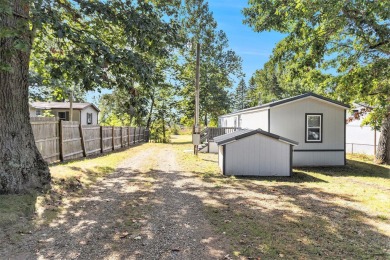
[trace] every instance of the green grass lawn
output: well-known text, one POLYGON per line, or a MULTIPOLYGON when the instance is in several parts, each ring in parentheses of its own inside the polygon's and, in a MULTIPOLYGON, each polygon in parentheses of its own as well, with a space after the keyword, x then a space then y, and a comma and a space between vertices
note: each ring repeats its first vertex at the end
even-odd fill
POLYGON ((390 259, 390 166, 372 164, 372 158, 359 155, 348 155, 347 167, 295 168, 292 177, 277 177, 241 178, 222 176, 217 165, 218 154, 201 154, 197 157, 187 151, 192 148, 189 136, 174 136, 172 140, 175 146, 179 161, 184 170, 192 171, 209 184, 205 189, 209 194, 205 202, 207 215, 217 230, 229 238, 232 248, 231 254, 238 258, 245 257, 267 259, 283 258, 294 259, 316 259, 320 258, 341 259, 390 259))

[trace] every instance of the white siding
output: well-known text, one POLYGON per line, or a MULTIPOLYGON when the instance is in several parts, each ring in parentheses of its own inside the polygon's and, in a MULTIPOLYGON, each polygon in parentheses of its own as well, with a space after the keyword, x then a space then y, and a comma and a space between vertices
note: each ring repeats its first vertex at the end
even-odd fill
POLYGON ((306 98, 298 101, 289 103, 271 108, 270 132, 293 140, 299 142, 299 145, 294 147, 294 149, 344 149, 344 124, 345 120, 344 115, 344 109, 336 106, 319 101, 313 98, 306 98), (305 143, 305 113, 323 113, 323 130, 322 143, 305 143))
POLYGON ((221 171, 222 173, 223 171, 223 148, 224 150, 223 146, 219 146, 218 153, 218 164, 221 171))
POLYGON ((244 129, 256 129, 260 128, 265 131, 268 131, 268 109, 265 110, 242 113, 238 115, 236 115, 220 117, 220 126, 223 127, 232 127, 236 126, 234 125, 235 119, 237 123, 237 128, 238 126, 244 129))
POLYGON ((256 129, 260 128, 265 131, 268 131, 268 110, 261 110, 263 111, 258 111, 250 113, 246 113, 241 115, 241 121, 242 123, 241 128, 246 129, 256 129))
MULTIPOLYGON (((293 140, 299 142, 299 145, 294 147, 294 150, 344 150, 344 123, 345 121, 344 108, 324 102, 312 97, 308 97, 296 101, 273 107, 270 110, 270 132, 293 140), (305 143, 305 113, 316 113, 323 114, 322 143, 305 143)), ((344 165, 344 151, 325 152, 313 151, 311 152, 294 152, 293 166, 304 165, 308 166, 313 165, 344 165)))
POLYGON ((225 175, 260 176, 290 176, 290 145, 275 139, 260 134, 256 134, 251 136, 240 139, 239 140, 225 145, 226 152, 225 167, 226 172, 225 175))
POLYGON ((220 123, 219 127, 234 127, 234 123, 236 119, 237 125, 236 127, 238 127, 238 116, 236 115, 234 116, 232 116, 220 117, 219 122, 220 120, 220 123))
POLYGON ((209 142, 209 151, 207 152, 212 153, 218 153, 218 145, 214 142, 209 142))
POLYGON ((293 166, 340 166, 344 165, 344 153, 343 151, 337 152, 338 151, 334 151, 330 152, 294 152, 293 157, 293 166))
POLYGON ((98 112, 91 106, 89 106, 85 108, 81 111, 81 124, 83 125, 87 125, 87 113, 92 113, 92 124, 94 125, 98 124, 98 112))

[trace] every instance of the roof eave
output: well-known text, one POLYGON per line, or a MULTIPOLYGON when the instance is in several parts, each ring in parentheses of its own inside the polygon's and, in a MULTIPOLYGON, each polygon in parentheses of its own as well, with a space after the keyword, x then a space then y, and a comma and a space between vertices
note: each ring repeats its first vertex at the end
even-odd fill
POLYGON ((278 101, 273 102, 258 106, 241 110, 227 114, 219 116, 218 118, 229 116, 233 116, 234 115, 258 110, 263 109, 265 109, 288 103, 294 101, 305 98, 310 97, 312 97, 317 98, 332 104, 335 105, 343 107, 344 109, 348 109, 351 107, 350 106, 341 102, 336 101, 311 92, 309 92, 304 94, 278 101))
POLYGON ((294 146, 299 144, 298 142, 291 140, 287 138, 282 137, 277 135, 260 129, 256 129, 248 132, 246 132, 240 135, 236 136, 223 140, 219 141, 219 142, 214 140, 217 144, 218 145, 225 145, 247 137, 256 134, 261 134, 282 142, 287 143, 294 146))

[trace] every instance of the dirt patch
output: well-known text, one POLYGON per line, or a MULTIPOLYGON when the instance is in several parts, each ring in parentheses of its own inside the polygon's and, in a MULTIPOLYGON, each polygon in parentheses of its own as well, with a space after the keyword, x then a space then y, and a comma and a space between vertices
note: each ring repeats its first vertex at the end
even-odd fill
POLYGON ((154 188, 152 209, 147 226, 142 231, 142 240, 139 242, 148 249, 143 252, 139 252, 143 259, 222 259, 227 253, 226 242, 223 236, 216 234, 205 215, 203 201, 198 197, 188 192, 188 183, 191 183, 192 187, 201 190, 203 187, 202 182, 191 173, 181 171, 175 159, 176 156, 171 147, 165 146, 166 148, 159 151, 157 156, 158 160, 149 173, 156 181, 154 184, 154 188))

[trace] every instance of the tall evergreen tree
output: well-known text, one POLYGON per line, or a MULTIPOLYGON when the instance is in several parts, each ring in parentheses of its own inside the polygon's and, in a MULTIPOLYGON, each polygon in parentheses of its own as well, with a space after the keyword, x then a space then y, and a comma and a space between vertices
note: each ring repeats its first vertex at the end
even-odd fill
POLYGON ((235 110, 239 110, 247 108, 251 105, 250 104, 248 97, 248 88, 246 84, 244 79, 242 78, 236 88, 234 98, 234 102, 233 109, 235 110))
POLYGON ((234 76, 238 76, 241 72, 241 58, 233 51, 229 48, 227 36, 223 31, 217 29, 217 24, 207 4, 202 0, 187 0, 182 15, 182 26, 185 34, 187 35, 188 41, 192 43, 192 48, 187 49, 183 48, 181 54, 183 58, 179 68, 177 78, 181 88, 180 96, 183 98, 181 102, 181 111, 184 115, 181 122, 187 124, 192 124, 194 115, 195 67, 195 43, 201 43, 200 69, 200 113, 201 121, 204 125, 213 124, 217 124, 217 117, 231 110, 229 92, 234 83, 234 76))

